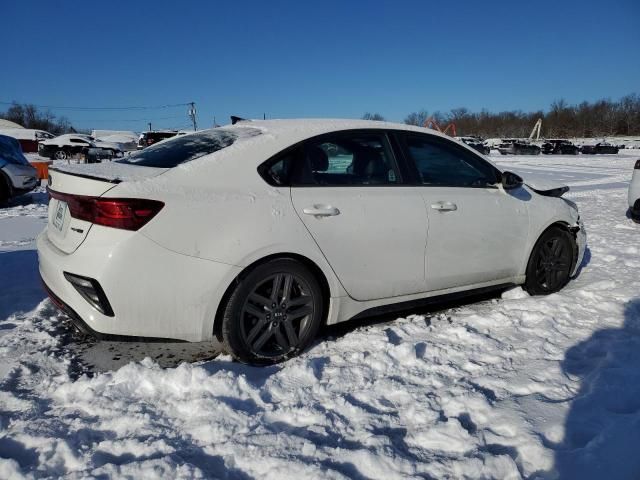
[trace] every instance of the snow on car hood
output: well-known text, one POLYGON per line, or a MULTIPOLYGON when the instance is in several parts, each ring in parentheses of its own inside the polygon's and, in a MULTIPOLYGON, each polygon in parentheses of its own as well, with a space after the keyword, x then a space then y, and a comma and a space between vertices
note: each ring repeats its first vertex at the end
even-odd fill
POLYGON ((157 176, 169 170, 168 168, 142 167, 130 164, 115 162, 104 162, 106 163, 86 164, 82 164, 56 165, 55 170, 73 175, 84 176, 105 180, 114 183, 118 183, 128 181, 138 181, 157 176))

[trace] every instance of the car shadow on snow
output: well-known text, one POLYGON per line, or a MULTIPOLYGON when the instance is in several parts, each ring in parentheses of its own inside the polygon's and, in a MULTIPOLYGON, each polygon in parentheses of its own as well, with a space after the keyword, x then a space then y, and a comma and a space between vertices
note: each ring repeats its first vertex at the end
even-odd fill
POLYGON ((47 296, 41 286, 38 268, 37 254, 36 250, 16 250, 14 251, 0 251, 0 326, 10 316, 17 313, 31 311, 47 296))
POLYGON ((555 466, 560 478, 601 479, 640 479, 640 457, 637 452, 640 441, 640 297, 626 303, 624 313, 625 319, 622 328, 601 329, 595 332, 586 340, 575 345, 566 352, 562 367, 564 373, 571 378, 581 378, 580 389, 573 399, 565 423, 565 434, 563 442, 551 446, 556 449, 555 466))

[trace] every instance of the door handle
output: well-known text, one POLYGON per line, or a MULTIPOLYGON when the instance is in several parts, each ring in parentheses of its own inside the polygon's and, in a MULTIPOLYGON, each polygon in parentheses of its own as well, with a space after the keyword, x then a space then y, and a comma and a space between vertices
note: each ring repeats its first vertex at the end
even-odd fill
POLYGON ((340 214, 340 210, 337 208, 329 206, 315 205, 312 207, 308 207, 303 209, 303 213, 307 215, 312 215, 316 217, 321 217, 336 216, 340 214))
POLYGON ((457 210, 457 205, 451 202, 444 202, 440 201, 442 202, 438 202, 431 205, 431 208, 438 211, 453 211, 457 210))

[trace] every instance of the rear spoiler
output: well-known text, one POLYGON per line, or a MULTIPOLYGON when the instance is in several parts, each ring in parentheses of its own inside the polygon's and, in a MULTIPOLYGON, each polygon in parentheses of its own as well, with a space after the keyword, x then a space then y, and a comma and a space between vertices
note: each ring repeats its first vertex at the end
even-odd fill
POLYGON ((232 125, 234 125, 239 122, 244 121, 251 121, 244 118, 232 115, 230 118, 231 120, 232 125))

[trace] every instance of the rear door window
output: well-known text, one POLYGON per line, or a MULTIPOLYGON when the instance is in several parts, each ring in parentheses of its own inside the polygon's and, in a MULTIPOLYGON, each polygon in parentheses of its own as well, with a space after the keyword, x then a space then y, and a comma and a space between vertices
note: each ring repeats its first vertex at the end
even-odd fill
POLYGON ((223 149, 233 144, 240 139, 260 135, 261 131, 254 128, 238 128, 233 130, 221 129, 215 129, 176 137, 161 143, 154 144, 117 162, 135 165, 160 168, 171 168, 223 149))
POLYGON ((384 133, 342 132, 334 135, 328 135, 320 139, 314 139, 305 143, 300 160, 291 171, 291 182, 293 186, 300 185, 342 186, 351 185, 391 185, 399 183, 399 176, 391 149, 384 133))

